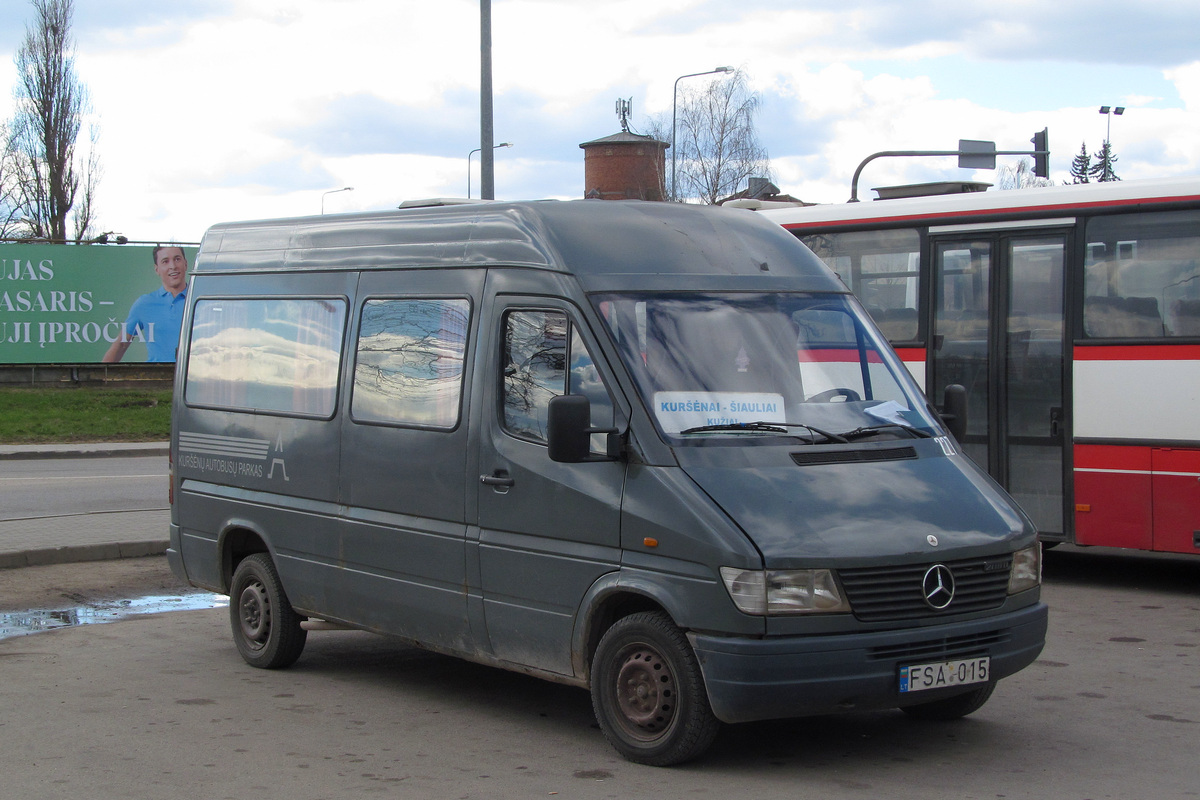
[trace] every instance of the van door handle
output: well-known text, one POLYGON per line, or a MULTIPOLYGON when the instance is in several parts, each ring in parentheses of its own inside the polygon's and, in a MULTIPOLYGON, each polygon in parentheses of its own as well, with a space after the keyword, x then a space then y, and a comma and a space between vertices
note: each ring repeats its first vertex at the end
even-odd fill
POLYGON ((495 487, 510 487, 514 485, 515 481, 505 473, 501 471, 494 475, 481 475, 480 480, 482 484, 495 487))

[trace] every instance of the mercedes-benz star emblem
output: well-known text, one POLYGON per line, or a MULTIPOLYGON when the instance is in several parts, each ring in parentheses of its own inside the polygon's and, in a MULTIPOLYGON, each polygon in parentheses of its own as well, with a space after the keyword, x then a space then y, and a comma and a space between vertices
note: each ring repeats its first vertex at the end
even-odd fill
POLYGON ((941 563, 929 568, 925 574, 922 583, 922 588, 925 601, 930 607, 936 610, 943 610, 949 606, 953 599, 955 591, 955 584, 953 574, 949 568, 941 563))

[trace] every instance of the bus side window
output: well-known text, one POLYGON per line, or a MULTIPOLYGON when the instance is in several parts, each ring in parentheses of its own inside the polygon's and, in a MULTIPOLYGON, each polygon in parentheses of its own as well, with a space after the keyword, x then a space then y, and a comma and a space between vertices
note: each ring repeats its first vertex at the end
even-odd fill
POLYGON ((1197 307, 1200 303, 1200 236, 1196 233, 1200 212, 1188 210, 1096 216, 1088 221, 1085 269, 1084 331, 1091 338, 1139 338, 1190 337, 1200 335, 1197 307))
POLYGON ((874 321, 889 340, 895 342, 916 341, 919 334, 919 323, 917 297, 920 257, 920 235, 914 227, 892 230, 827 233, 802 236, 801 241, 834 270, 860 300, 874 321))

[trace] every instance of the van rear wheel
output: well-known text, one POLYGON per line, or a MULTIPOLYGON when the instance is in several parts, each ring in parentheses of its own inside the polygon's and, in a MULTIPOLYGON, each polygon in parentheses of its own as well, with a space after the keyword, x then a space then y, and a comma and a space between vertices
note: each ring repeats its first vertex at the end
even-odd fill
POLYGON ((717 734, 720 724, 712 712, 696 657, 684 634, 665 613, 641 612, 621 619, 608 630, 600 641, 592 663, 591 690, 595 715, 603 733, 612 746, 628 760, 654 766, 677 764, 694 758, 707 749, 717 734))
POLYGON ((307 633, 301 626, 302 617, 295 612, 287 598, 276 570, 269 556, 263 552, 249 555, 239 563, 234 573, 230 590, 230 619, 234 641, 243 659, 252 666, 266 669, 283 668, 291 665, 298 659, 306 643, 307 633))

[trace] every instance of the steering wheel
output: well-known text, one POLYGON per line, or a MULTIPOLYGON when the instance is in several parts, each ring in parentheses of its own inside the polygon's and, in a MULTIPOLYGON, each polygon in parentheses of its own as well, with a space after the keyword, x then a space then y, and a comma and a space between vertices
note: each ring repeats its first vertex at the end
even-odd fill
POLYGON ((824 391, 807 398, 806 402, 834 402, 834 399, 840 397, 845 399, 840 402, 852 402, 861 400, 860 395, 852 389, 839 387, 824 391))

